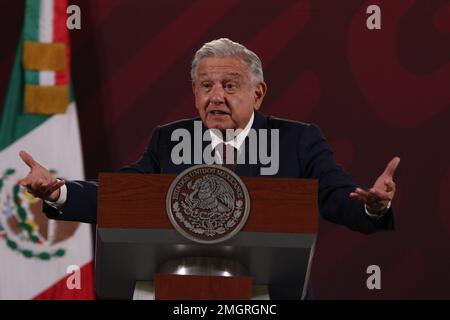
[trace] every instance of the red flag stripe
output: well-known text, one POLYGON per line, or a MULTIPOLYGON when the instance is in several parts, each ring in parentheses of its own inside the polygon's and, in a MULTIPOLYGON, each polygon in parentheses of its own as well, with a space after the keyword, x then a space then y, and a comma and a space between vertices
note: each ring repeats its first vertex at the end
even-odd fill
POLYGON ((69 83, 70 75, 70 43, 69 39, 68 30, 66 26, 66 21, 67 17, 66 13, 67 5, 67 0, 55 0, 54 3, 53 38, 53 42, 59 42, 65 43, 66 47, 66 72, 55 72, 55 81, 56 85, 67 84, 69 83))
POLYGON ((67 287, 67 280, 71 275, 69 274, 65 277, 33 298, 35 300, 91 300, 95 299, 94 281, 93 274, 94 267, 93 262, 89 262, 80 268, 81 289, 72 289, 72 290, 67 287))

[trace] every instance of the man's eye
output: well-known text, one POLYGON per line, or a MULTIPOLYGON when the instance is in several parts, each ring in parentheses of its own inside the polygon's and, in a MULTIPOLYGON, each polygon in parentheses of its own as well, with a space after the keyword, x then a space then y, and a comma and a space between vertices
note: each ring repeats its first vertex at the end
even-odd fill
POLYGON ((202 83, 201 86, 202 89, 207 90, 211 89, 212 85, 211 83, 202 83))
POLYGON ((226 85, 225 83, 225 88, 228 90, 233 90, 237 88, 237 84, 235 83, 227 83, 226 85))

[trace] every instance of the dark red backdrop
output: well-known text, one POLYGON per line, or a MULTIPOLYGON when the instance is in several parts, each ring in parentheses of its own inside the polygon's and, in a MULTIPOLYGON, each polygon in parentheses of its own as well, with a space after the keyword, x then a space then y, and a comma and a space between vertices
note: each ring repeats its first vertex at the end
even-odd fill
MULTIPOLYGON (((262 59, 269 91, 262 109, 265 113, 318 124, 327 136, 339 161, 362 186, 370 185, 394 154, 401 156, 402 162, 397 172, 398 192, 395 202, 396 231, 367 236, 321 221, 318 246, 313 267, 314 293, 317 298, 450 298, 450 118, 450 2, 438 0, 352 0, 268 1, 254 0, 200 1, 160 0, 80 0, 72 2, 80 6, 82 14, 82 30, 71 32, 73 48, 73 77, 78 105, 87 177, 94 178, 99 171, 109 171, 135 160, 143 150, 155 125, 195 115, 189 77, 189 64, 195 50, 204 42, 220 37, 227 37, 243 43, 259 54, 262 59), (371 291, 366 288, 366 267, 372 264, 380 265, 382 273, 382 290, 371 291), (371 31, 366 28, 366 7, 372 4, 381 6, 382 29, 371 31)), ((14 55, 23 20, 23 1, 1 0, 0 36, 2 40, 0 55, 0 101, 3 101, 14 55)), ((43 148, 52 149, 43 142, 43 148)))

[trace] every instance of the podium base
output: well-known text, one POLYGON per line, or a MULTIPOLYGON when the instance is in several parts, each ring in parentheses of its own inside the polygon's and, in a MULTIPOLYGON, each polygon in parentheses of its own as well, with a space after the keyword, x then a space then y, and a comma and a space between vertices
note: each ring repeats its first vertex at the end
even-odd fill
POLYGON ((260 286, 254 287, 252 277, 248 275, 248 271, 239 263, 233 260, 214 257, 185 257, 168 261, 159 268, 159 272, 154 274, 154 283, 136 283, 134 298, 146 297, 147 299, 166 300, 249 300, 255 297, 262 299, 268 298, 268 288, 260 286))
MULTIPOLYGON (((133 300, 155 300, 155 289, 153 281, 136 281, 135 286, 133 297, 133 300)), ((252 287, 251 300, 269 300, 269 293, 268 286, 264 285, 254 285, 252 287)))

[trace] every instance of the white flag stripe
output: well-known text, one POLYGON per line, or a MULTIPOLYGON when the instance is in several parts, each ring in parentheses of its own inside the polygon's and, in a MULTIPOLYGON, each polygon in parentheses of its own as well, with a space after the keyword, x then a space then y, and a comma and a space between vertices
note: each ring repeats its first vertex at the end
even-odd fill
MULTIPOLYGON (((41 0, 40 8, 39 25, 39 41, 45 43, 53 43, 54 25, 54 0, 41 0)), ((51 86, 55 85, 55 72, 51 71, 39 71, 39 84, 51 86)))
POLYGON ((40 71, 39 74, 39 84, 43 86, 54 86, 56 82, 55 81, 55 72, 53 71, 40 71))
POLYGON ((54 15, 54 0, 41 0, 40 6, 39 27, 39 42, 49 43, 53 42, 54 15))

